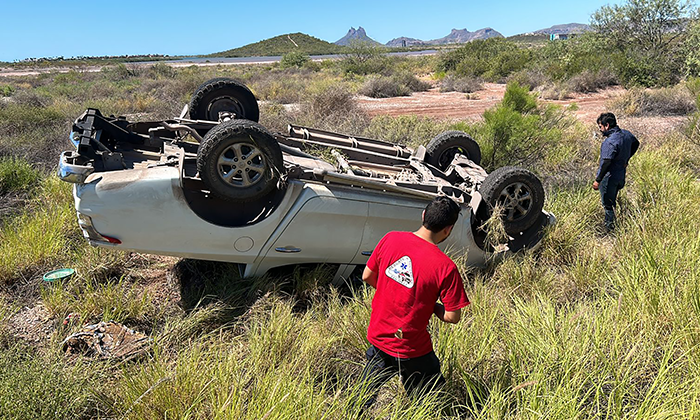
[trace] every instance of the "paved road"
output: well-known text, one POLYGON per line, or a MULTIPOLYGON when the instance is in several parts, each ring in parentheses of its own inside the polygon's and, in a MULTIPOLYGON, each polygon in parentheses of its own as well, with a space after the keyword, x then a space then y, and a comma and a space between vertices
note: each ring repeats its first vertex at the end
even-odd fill
MULTIPOLYGON (((282 56, 267 56, 265 57, 222 57, 212 58, 188 57, 171 60, 132 62, 125 62, 130 66, 147 66, 159 63, 166 63, 176 67, 182 67, 194 65, 199 66, 227 65, 273 63, 281 60, 282 56)), ((29 68, 25 69, 5 68, 0 68, 0 77, 7 76, 23 76, 54 72, 63 73, 76 69, 76 67, 51 67, 47 68, 29 68)), ((397 52, 388 53, 389 56, 417 56, 432 55, 439 52, 436 50, 427 50, 423 51, 397 52)), ((336 54, 334 55, 313 55, 309 57, 315 61, 319 61, 329 59, 337 59, 343 56, 336 54)), ((96 72, 110 65, 103 66, 99 65, 84 67, 78 67, 79 71, 96 72)))

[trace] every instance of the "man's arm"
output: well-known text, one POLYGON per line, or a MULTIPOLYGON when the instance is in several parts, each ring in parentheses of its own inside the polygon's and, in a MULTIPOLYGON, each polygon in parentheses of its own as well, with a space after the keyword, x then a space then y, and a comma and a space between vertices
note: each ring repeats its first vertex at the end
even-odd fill
POLYGON ((446 311, 443 305, 439 303, 435 303, 434 314, 443 322, 455 324, 459 322, 461 318, 461 309, 457 309, 456 311, 446 311))
POLYGON ((607 172, 609 167, 612 162, 612 159, 603 159, 600 165, 598 173, 596 178, 596 182, 599 183, 601 182, 607 172))
POLYGON ((632 157, 637 151, 640 145, 640 144, 637 138, 633 136, 632 137, 632 141, 630 153, 630 157, 632 157))
POLYGON ((364 269, 362 277, 363 281, 364 281, 371 286, 376 289, 378 277, 377 273, 374 272, 366 266, 364 269))

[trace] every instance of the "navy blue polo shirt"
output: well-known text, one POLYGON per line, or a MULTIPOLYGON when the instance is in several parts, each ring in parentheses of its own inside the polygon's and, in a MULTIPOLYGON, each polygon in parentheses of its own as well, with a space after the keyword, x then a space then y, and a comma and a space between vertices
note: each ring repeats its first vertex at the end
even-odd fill
POLYGON ((600 172, 604 160, 608 159, 611 161, 605 173, 609 173, 611 179, 621 180, 625 179, 627 165, 631 157, 635 153, 639 146, 639 142, 633 134, 626 130, 614 127, 603 133, 607 136, 601 145, 601 149, 599 166, 597 178, 600 179, 607 175, 600 172))

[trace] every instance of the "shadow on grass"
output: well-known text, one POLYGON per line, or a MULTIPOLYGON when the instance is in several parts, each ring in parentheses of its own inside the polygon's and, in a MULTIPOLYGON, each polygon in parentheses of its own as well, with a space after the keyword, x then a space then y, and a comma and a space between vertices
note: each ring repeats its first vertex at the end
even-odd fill
POLYGON ((261 277, 243 278, 238 264, 182 259, 173 268, 173 276, 179 284, 182 308, 188 313, 198 308, 202 308, 217 303, 226 308, 222 314, 223 318, 230 322, 251 308, 259 298, 269 294, 276 294, 293 300, 295 311, 304 312, 316 301, 327 296, 333 287, 341 296, 349 298, 353 296, 357 288, 363 286, 357 282, 357 277, 340 287, 331 286, 331 282, 337 267, 332 265, 321 265, 315 264, 280 267, 261 277))

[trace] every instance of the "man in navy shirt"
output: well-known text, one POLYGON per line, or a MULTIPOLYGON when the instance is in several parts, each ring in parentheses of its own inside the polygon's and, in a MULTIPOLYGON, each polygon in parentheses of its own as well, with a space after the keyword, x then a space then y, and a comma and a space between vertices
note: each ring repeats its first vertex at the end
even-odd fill
POLYGON ((614 210, 619 190, 623 188, 625 184, 626 168, 630 159, 635 153, 639 147, 639 141, 629 131, 621 129, 617 126, 616 117, 611 113, 602 113, 597 120, 598 126, 604 137, 601 148, 599 167, 592 189, 600 191, 602 204, 605 210, 605 227, 608 232, 614 230, 615 218, 614 210))

